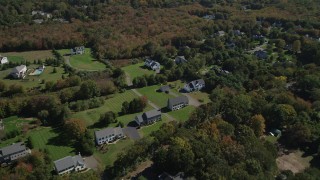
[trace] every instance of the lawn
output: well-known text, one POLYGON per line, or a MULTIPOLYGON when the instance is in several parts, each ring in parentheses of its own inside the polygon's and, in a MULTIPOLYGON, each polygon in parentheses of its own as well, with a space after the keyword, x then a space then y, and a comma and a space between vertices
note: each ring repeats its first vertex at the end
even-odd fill
POLYGON ((119 153, 123 152, 128 148, 133 145, 134 141, 128 138, 126 139, 120 140, 115 144, 111 144, 107 145, 108 147, 108 151, 105 153, 104 154, 98 151, 95 152, 94 155, 97 159, 101 160, 102 164, 105 165, 113 165, 114 161, 116 160, 119 153))
MULTIPOLYGON (((158 85, 153 85, 155 86, 150 86, 138 89, 137 89, 141 94, 145 96, 152 102, 161 108, 165 107, 167 106, 167 102, 169 98, 172 98, 176 96, 170 94, 158 92, 155 92, 162 86, 158 85)), ((175 93, 178 97, 180 94, 181 93, 175 92, 175 93)))
POLYGON ((9 61, 16 62, 20 62, 24 60, 26 60, 30 62, 33 62, 35 60, 40 60, 38 59, 44 60, 48 58, 54 58, 54 57, 51 50, 40 50, 38 51, 32 51, 18 52, 14 52, 0 53, 3 56, 7 56, 9 60, 9 61))
POLYGON ((204 92, 198 91, 196 92, 189 93, 189 95, 195 99, 196 99, 201 103, 206 104, 212 101, 210 100, 209 95, 209 94, 204 92))
POLYGON ((160 129, 160 128, 163 124, 168 122, 168 120, 167 116, 163 115, 162 116, 162 120, 155 123, 151 125, 147 126, 145 126, 139 129, 139 132, 142 137, 145 137, 150 135, 151 133, 156 131, 160 129))
POLYGON ((188 120, 191 114, 195 109, 195 107, 190 105, 188 106, 183 108, 179 110, 175 111, 168 112, 168 114, 174 117, 177 121, 184 122, 188 120))
POLYGON ((132 80, 137 77, 145 75, 150 75, 155 73, 154 71, 144 68, 144 63, 136 63, 138 64, 134 64, 132 65, 126 66, 122 68, 120 68, 124 71, 130 76, 131 80, 132 80))
MULTIPOLYGON (((88 110, 84 111, 78 112, 72 115, 74 118, 78 118, 84 120, 88 126, 92 125, 97 122, 98 122, 100 115, 101 114, 110 111, 112 111, 116 113, 120 112, 122 107, 122 103, 125 101, 130 101, 138 97, 133 91, 125 91, 124 93, 120 93, 116 94, 112 97, 106 100, 104 105, 98 108, 88 110)), ((118 120, 123 122, 126 126, 130 121, 134 119, 135 114, 130 114, 132 115, 127 115, 119 117, 118 116, 118 120)), ((147 106, 146 110, 148 110, 153 109, 149 106, 147 106)))
POLYGON ((20 131, 21 131, 24 124, 28 124, 32 122, 32 118, 30 122, 30 120, 25 120, 27 119, 20 118, 16 116, 13 116, 3 119, 3 122, 5 129, 4 128, 5 133, 6 133, 17 130, 20 131))
POLYGON ((60 135, 58 130, 47 127, 43 128, 41 128, 37 130, 33 130, 30 134, 31 140, 33 145, 35 149, 43 149, 41 150, 47 149, 50 157, 51 157, 53 161, 64 157, 70 155, 75 155, 74 148, 73 148, 67 145, 68 144, 62 141, 66 138, 64 138, 60 135))
MULTIPOLYGON (((64 73, 64 69, 60 67, 56 67, 57 72, 56 73, 52 73, 54 67, 50 66, 46 66, 46 68, 44 72, 41 75, 37 76, 28 76, 24 79, 23 80, 19 79, 6 79, 7 75, 12 71, 12 69, 8 69, 3 71, 0 71, 0 80, 4 81, 7 85, 18 84, 22 85, 26 88, 32 88, 39 87, 43 88, 44 86, 44 84, 42 84, 42 80, 55 82, 59 79, 61 79, 61 78, 64 73)), ((27 67, 29 68, 27 69, 34 69, 38 67, 38 65, 32 65, 27 67)), ((67 74, 64 75, 67 76, 67 74)))
MULTIPOLYGON (((86 48, 86 52, 84 54, 80 55, 74 55, 70 56, 68 55, 64 57, 67 59, 69 59, 70 63, 71 66, 79 70, 86 70, 95 71, 104 70, 106 69, 106 65, 97 60, 92 57, 90 48, 86 48)), ((70 51, 69 49, 63 49, 58 51, 61 55, 65 55, 71 52, 70 51)))

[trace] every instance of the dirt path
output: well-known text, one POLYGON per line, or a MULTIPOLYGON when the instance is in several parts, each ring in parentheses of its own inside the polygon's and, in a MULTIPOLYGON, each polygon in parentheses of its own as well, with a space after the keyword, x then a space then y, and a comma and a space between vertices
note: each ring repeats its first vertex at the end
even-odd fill
POLYGON ((148 160, 144 162, 143 162, 135 168, 137 169, 127 174, 123 179, 132 179, 132 177, 135 177, 146 169, 152 166, 153 164, 153 162, 149 160, 148 160))
MULTIPOLYGON (((155 104, 149 100, 148 99, 148 104, 154 108, 157 109, 162 109, 159 107, 155 104)), ((169 120, 170 121, 177 120, 175 118, 166 113, 161 113, 166 116, 169 120)), ((143 95, 136 90, 137 89, 132 89, 133 92, 140 97, 143 96, 143 95)))
POLYGON ((126 82, 128 86, 132 86, 133 85, 130 75, 127 73, 125 73, 126 77, 126 82))

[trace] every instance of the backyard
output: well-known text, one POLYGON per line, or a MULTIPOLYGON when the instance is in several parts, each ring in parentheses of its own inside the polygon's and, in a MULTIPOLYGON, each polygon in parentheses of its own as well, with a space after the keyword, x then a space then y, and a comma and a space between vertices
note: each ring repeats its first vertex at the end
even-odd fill
MULTIPOLYGON (((64 69, 60 67, 56 67, 56 73, 53 73, 53 71, 54 67, 50 66, 46 66, 46 68, 43 72, 43 73, 37 76, 26 76, 26 78, 24 79, 8 79, 7 77, 10 73, 12 70, 11 68, 3 71, 0 71, 0 80, 4 81, 7 85, 19 84, 27 88, 44 87, 44 83, 43 85, 42 81, 48 82, 46 81, 51 81, 55 82, 60 79, 64 73, 64 69)), ((33 70, 39 66, 37 65, 31 65, 26 68, 33 70)), ((65 76, 67 76, 66 73, 65 76)))
POLYGON ((144 68, 144 63, 136 63, 138 64, 134 64, 127 66, 126 66, 122 68, 121 69, 127 73, 131 79, 132 80, 137 77, 145 75, 149 75, 154 74, 154 71, 144 68))
POLYGON ((4 56, 8 57, 8 60, 12 62, 21 62, 25 60, 31 62, 32 62, 35 60, 44 60, 48 58, 54 58, 51 50, 40 50, 38 51, 32 51, 18 52, 14 52, 0 53, 3 57, 4 56))
POLYGON ((70 56, 70 49, 66 49, 58 50, 58 51, 61 55, 65 57, 66 61, 67 64, 76 69, 80 70, 97 71, 106 69, 106 65, 97 60, 94 59, 91 54, 91 50, 90 48, 86 48, 84 54, 74 55, 70 56))
POLYGON ((188 106, 187 106, 179 110, 175 111, 168 112, 168 114, 175 118, 176 120, 180 122, 184 122, 188 120, 190 116, 195 109, 195 107, 190 105, 188 106))
POLYGON ((70 155, 75 155, 74 148, 68 146, 68 142, 65 142, 64 139, 67 139, 62 137, 61 133, 58 129, 58 128, 55 129, 47 127, 43 127, 36 130, 33 130, 30 134, 31 140, 33 145, 35 149, 42 150, 47 150, 49 155, 53 161, 64 157, 70 155))

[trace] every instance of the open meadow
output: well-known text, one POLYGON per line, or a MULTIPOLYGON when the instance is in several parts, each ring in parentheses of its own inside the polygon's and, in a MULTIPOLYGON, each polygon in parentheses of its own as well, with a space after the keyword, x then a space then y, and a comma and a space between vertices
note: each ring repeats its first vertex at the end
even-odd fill
POLYGON ((155 73, 155 72, 146 68, 144 68, 144 63, 136 63, 138 64, 134 64, 127 66, 121 68, 121 69, 126 72, 129 76, 131 80, 132 80, 137 77, 145 75, 150 75, 155 73))
POLYGON ((40 50, 38 51, 32 51, 16 52, 12 52, 0 53, 3 57, 4 56, 8 57, 8 60, 12 62, 22 62, 27 61, 32 62, 35 60, 44 60, 48 58, 54 58, 54 57, 51 50, 40 50))

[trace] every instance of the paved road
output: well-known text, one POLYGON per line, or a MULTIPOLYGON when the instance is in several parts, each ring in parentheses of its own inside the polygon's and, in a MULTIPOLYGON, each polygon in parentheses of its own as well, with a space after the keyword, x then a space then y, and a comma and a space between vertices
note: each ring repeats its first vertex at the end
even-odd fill
MULTIPOLYGON (((162 109, 159 107, 155 104, 149 100, 148 99, 148 104, 154 108, 157 109, 162 109)), ((167 117, 168 117, 169 121, 177 120, 175 118, 166 113, 161 113, 164 115, 167 117)), ((133 92, 140 97, 143 96, 143 95, 136 90, 137 89, 132 89, 133 92)))

